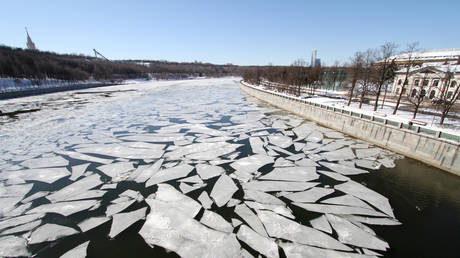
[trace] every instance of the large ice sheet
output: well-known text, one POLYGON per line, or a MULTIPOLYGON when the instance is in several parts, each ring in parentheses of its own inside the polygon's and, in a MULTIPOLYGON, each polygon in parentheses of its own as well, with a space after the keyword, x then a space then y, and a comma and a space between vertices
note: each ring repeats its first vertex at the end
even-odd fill
POLYGON ((296 243, 310 245, 330 249, 349 251, 353 250, 330 236, 320 231, 300 224, 296 222, 283 217, 271 211, 259 210, 257 213, 268 233, 272 237, 280 238, 292 241, 296 243))
POLYGON ((236 239, 235 235, 214 230, 208 228, 177 208, 177 206, 153 199, 145 199, 152 210, 147 217, 146 221, 139 233, 150 246, 158 245, 176 253, 182 257, 238 257, 239 255, 241 246, 236 239))
POLYGON ((238 160, 229 165, 233 168, 238 171, 248 172, 251 173, 256 171, 261 167, 270 163, 274 163, 274 159, 271 157, 264 155, 257 154, 252 156, 246 157, 238 160))
POLYGON ((212 205, 213 202, 206 191, 203 191, 198 198, 198 199, 202 205, 205 209, 210 209, 212 205))
POLYGON ((238 189, 238 188, 230 177, 226 175, 221 175, 215 184, 212 190, 210 195, 214 200, 214 201, 218 207, 221 207, 227 203, 233 195, 238 189))
POLYGON ((321 201, 321 203, 330 204, 344 205, 349 206, 359 207, 371 209, 373 208, 368 205, 368 204, 358 198, 351 195, 344 195, 336 197, 326 199, 326 200, 321 201))
POLYGON ((302 191, 313 187, 319 184, 320 183, 310 182, 300 182, 280 181, 253 181, 246 183, 242 184, 243 189, 246 190, 252 190, 266 192, 289 191, 302 191))
POLYGON ((310 189, 305 191, 287 194, 288 195, 284 195, 285 198, 289 199, 294 202, 315 202, 323 197, 328 195, 334 192, 334 189, 318 187, 314 187, 310 189))
POLYGON ((68 165, 69 164, 68 160, 65 159, 60 156, 56 156, 52 157, 46 157, 31 159, 23 161, 20 165, 30 168, 37 168, 56 167, 63 167, 68 165))
POLYGON ((374 216, 384 216, 386 215, 382 213, 371 209, 367 209, 365 208, 348 206, 336 205, 315 204, 309 203, 299 203, 295 202, 291 204, 298 206, 307 210, 319 213, 345 214, 354 214, 374 216))
POLYGON ((319 176, 316 172, 316 167, 288 167, 286 168, 276 168, 272 171, 258 178, 266 181, 267 180, 293 181, 305 182, 315 180, 319 178, 319 176))
POLYGON ((62 201, 83 193, 93 188, 102 184, 104 183, 100 180, 100 176, 96 174, 93 174, 93 175, 86 177, 71 184, 65 187, 58 191, 46 196, 46 198, 52 202, 55 202, 62 201))
POLYGON ((124 213, 120 213, 113 215, 112 224, 109 234, 109 237, 112 238, 116 237, 117 235, 123 231, 128 228, 133 224, 140 220, 145 218, 147 207, 146 207, 133 211, 124 213))
POLYGON ((203 180, 206 180, 220 175, 224 173, 225 173, 225 171, 222 167, 209 165, 205 164, 199 164, 195 166, 198 174, 203 180))
POLYGON ((258 203, 267 204, 281 205, 285 205, 285 203, 276 197, 270 194, 264 192, 251 190, 244 190, 244 199, 248 200, 252 200, 258 202, 258 203))
POLYGON ((290 137, 281 135, 270 135, 268 138, 269 142, 272 144, 277 146, 281 148, 287 148, 293 144, 292 140, 290 137))
POLYGON ((183 194, 170 185, 166 184, 159 184, 158 189, 156 193, 154 199, 162 201, 168 203, 169 205, 173 205, 177 207, 177 209, 187 214, 192 217, 195 217, 201 209, 201 205, 193 199, 183 194))
POLYGON ((126 174, 134 169, 134 167, 132 162, 118 162, 116 163, 108 164, 97 167, 98 171, 99 170, 108 176, 112 178, 112 180, 116 182, 120 181, 129 175, 126 174))
POLYGON ((70 151, 60 151, 59 154, 66 155, 74 159, 82 160, 87 161, 104 164, 109 164, 113 162, 113 160, 112 159, 108 159, 100 158, 84 154, 76 152, 70 151))
POLYGON ((320 230, 327 233, 332 234, 332 229, 327 219, 324 215, 321 215, 320 217, 310 220, 310 225, 311 223, 312 227, 318 230, 320 230))
POLYGON ((253 153, 258 154, 260 154, 267 155, 266 151, 264 148, 264 144, 260 138, 258 137, 249 137, 249 142, 253 153))
POLYGON ((63 237, 79 233, 76 230, 70 227, 54 224, 44 224, 32 232, 29 239, 29 244, 36 244, 44 242, 53 241, 63 237))
POLYGON ((154 159, 161 158, 164 152, 163 150, 166 145, 159 145, 155 148, 133 148, 118 144, 100 144, 89 147, 76 149, 76 151, 80 153, 91 154, 95 154, 107 156, 117 157, 129 159, 154 159))
POLYGON ((87 210, 101 202, 97 200, 81 200, 83 201, 60 202, 57 203, 43 204, 32 209, 26 212, 26 214, 33 214, 37 213, 41 214, 46 213, 57 213, 66 216, 85 210, 87 210))
POLYGON ((276 213, 292 219, 296 219, 295 218, 290 209, 284 205, 272 204, 264 204, 251 201, 246 201, 245 204, 249 207, 255 210, 268 210, 272 211, 276 213))
POLYGON ((271 239, 267 237, 262 236, 255 232, 246 225, 242 225, 239 229, 237 233, 238 240, 239 239, 247 244, 252 248, 267 257, 272 257, 276 258, 279 257, 278 249, 278 245, 271 239))
POLYGON ((262 236, 268 237, 268 236, 263 225, 256 214, 252 211, 244 204, 241 204, 236 206, 234 212, 238 215, 254 230, 259 234, 262 236))
POLYGON ((46 183, 51 184, 58 180, 71 174, 65 167, 54 167, 52 168, 43 168, 29 169, 14 171, 5 171, 0 174, 0 179, 6 180, 10 179, 19 178, 28 181, 38 181, 46 183))
POLYGON ((347 220, 331 214, 326 214, 327 218, 338 235, 339 240, 343 243, 350 244, 356 246, 372 249, 379 250, 385 250, 390 247, 386 242, 378 238, 373 235, 368 233, 347 220))
POLYGON ((5 237, 1 237, 0 240, 0 256, 3 257, 28 257, 31 255, 27 248, 27 242, 24 238, 15 236, 7 236, 5 237))
POLYGON ((334 186, 334 188, 345 193, 352 195, 366 201, 380 210, 391 217, 394 218, 393 210, 392 209, 387 198, 380 194, 356 182, 352 181, 348 181, 342 184, 334 186))
POLYGON ((78 225, 83 233, 90 230, 110 220, 110 217, 91 217, 79 223, 78 225))
POLYGON ((137 175, 134 179, 135 182, 139 183, 143 183, 145 182, 158 172, 164 160, 165 159, 158 159, 153 165, 145 167, 140 169, 139 173, 137 173, 137 175))
POLYGON ((154 174, 146 183, 146 187, 157 184, 169 181, 175 179, 177 179, 185 177, 195 168, 189 165, 185 164, 184 165, 180 165, 175 167, 170 168, 161 170, 154 174))
POLYGON ((91 163, 87 163, 83 164, 75 166, 72 167, 72 173, 70 177, 69 176, 69 180, 75 181, 77 179, 81 176, 83 175, 83 174, 86 170, 90 164, 91 163))
POLYGON ((345 165, 327 162, 319 162, 319 164, 328 168, 334 171, 343 175, 354 175, 358 174, 369 173, 368 171, 361 169, 350 167, 345 165))
POLYGON ((321 155, 327 159, 329 161, 348 160, 354 159, 355 157, 354 153, 353 152, 350 147, 346 147, 338 150, 321 153, 321 155))
POLYGON ((231 233, 233 230, 233 226, 223 218, 223 217, 216 213, 208 210, 205 210, 202 217, 201 216, 200 222, 209 227, 216 230, 224 232, 231 233))

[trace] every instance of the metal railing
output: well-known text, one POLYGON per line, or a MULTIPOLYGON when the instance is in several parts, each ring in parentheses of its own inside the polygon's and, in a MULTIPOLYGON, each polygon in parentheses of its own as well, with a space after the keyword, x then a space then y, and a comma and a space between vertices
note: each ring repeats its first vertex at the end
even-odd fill
POLYGON ((250 88, 273 95, 294 101, 303 103, 323 109, 334 112, 349 116, 360 118, 360 119, 372 121, 372 122, 401 129, 409 130, 417 134, 422 134, 430 136, 435 138, 439 138, 457 142, 458 144, 460 141, 460 136, 455 135, 440 131, 433 130, 419 125, 415 126, 400 122, 387 119, 383 117, 375 115, 370 116, 359 112, 347 110, 344 109, 316 103, 298 97, 290 96, 283 94, 258 88, 248 84, 241 80, 240 83, 250 88))

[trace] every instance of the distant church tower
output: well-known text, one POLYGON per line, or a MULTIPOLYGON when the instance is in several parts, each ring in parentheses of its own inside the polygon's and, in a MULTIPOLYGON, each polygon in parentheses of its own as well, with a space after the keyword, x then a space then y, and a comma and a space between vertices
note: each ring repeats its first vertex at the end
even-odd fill
POLYGON ((27 36, 27 48, 30 50, 37 50, 37 49, 34 43, 31 39, 28 32, 27 27, 25 27, 26 32, 27 36))

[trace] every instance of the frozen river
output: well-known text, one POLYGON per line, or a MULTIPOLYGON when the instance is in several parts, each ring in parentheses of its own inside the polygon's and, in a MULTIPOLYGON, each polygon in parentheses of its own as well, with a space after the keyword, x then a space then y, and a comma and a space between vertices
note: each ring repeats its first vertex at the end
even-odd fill
POLYGON ((0 256, 80 257, 190 257, 301 257, 457 257, 460 222, 460 178, 436 169, 276 109, 240 92, 237 78, 142 83, 52 94, 0 101, 0 110, 17 115, 0 116, 0 256))

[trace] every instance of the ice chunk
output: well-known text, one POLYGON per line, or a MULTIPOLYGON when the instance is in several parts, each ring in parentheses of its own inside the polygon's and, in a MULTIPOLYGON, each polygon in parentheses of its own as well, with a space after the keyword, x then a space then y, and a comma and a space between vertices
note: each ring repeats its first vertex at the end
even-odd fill
POLYGON ((39 219, 45 216, 43 215, 45 214, 27 214, 29 215, 24 215, 7 219, 0 221, 0 231, 4 230, 4 229, 13 227, 31 222, 39 219))
POLYGON ((227 144, 227 145, 219 147, 216 149, 211 149, 206 151, 194 153, 186 155, 186 158, 196 160, 211 161, 217 159, 218 157, 226 155, 236 151, 236 149, 244 145, 240 144, 227 144))
POLYGON ((205 187, 207 185, 206 183, 196 184, 191 185, 181 182, 179 186, 180 189, 182 193, 186 194, 195 190, 205 187))
POLYGON ((364 159, 359 159, 355 161, 357 166, 369 169, 377 170, 380 169, 381 165, 380 163, 375 161, 364 159))
POLYGON ((109 184, 104 184, 101 188, 101 190, 110 189, 116 189, 118 184, 119 183, 113 183, 109 184))
POLYGON ((58 154, 66 155, 70 157, 70 158, 87 161, 104 164, 109 164, 113 162, 113 160, 109 159, 99 158, 76 152, 68 151, 62 151, 58 154))
POLYGON ((331 172, 320 170, 317 171, 317 172, 338 181, 347 181, 351 179, 347 177, 335 172, 331 172))
POLYGON ((89 241, 85 242, 72 249, 63 254, 60 258, 83 258, 87 256, 87 249, 89 245, 89 241))
POLYGON ((60 190, 49 195, 46 198, 52 202, 56 202, 65 200, 80 194, 84 193, 90 189, 91 189, 104 183, 100 180, 100 176, 96 174, 93 174, 93 175, 86 177, 71 184, 65 187, 60 190))
POLYGON ((0 257, 18 257, 22 256, 27 257, 31 256, 27 248, 27 243, 25 239, 20 237, 12 236, 7 236, 5 237, 1 237, 0 240, 0 257))
POLYGON ((90 163, 86 163, 84 164, 83 164, 75 166, 72 167, 72 173, 70 177, 69 176, 69 180, 75 181, 77 179, 81 176, 83 175, 83 174, 86 170, 90 163))
POLYGON ((294 166, 294 162, 293 164, 292 162, 281 157, 279 158, 277 158, 273 166, 274 167, 290 167, 294 166))
POLYGON ((198 199, 202 205, 205 209, 210 209, 212 205, 213 201, 210 198, 206 191, 203 191, 198 198, 198 199))
POLYGON ((141 134, 137 135, 134 135, 121 137, 120 139, 125 140, 139 142, 150 142, 154 143, 163 142, 171 142, 179 140, 184 140, 185 138, 183 134, 168 134, 170 135, 164 134, 160 134, 162 135, 156 134, 141 134))
POLYGON ((347 160, 354 159, 355 157, 351 148, 347 147, 337 150, 333 151, 330 151, 325 153, 321 153, 321 155, 325 157, 328 161, 347 160))
POLYGON ((205 210, 201 219, 200 218, 200 222, 209 227, 213 229, 225 232, 232 233, 233 229, 232 225, 223 218, 223 217, 216 213, 211 211, 205 210))
POLYGON ((328 195, 334 192, 334 189, 318 187, 314 187, 310 189, 305 191, 287 194, 288 195, 284 195, 285 198, 289 199, 294 202, 315 202, 323 197, 328 195))
POLYGON ((30 210, 25 214, 44 213, 57 213, 66 216, 85 210, 89 209, 94 206, 101 202, 97 200, 81 200, 83 201, 60 202, 56 203, 44 204, 30 210))
POLYGON ((55 224, 44 224, 32 232, 30 237, 29 244, 36 244, 44 242, 53 241, 57 240, 57 239, 78 233, 78 231, 72 228, 59 225, 55 224))
POLYGON ((314 129, 314 127, 310 124, 303 124, 299 126, 292 129, 292 131, 296 134, 298 138, 295 140, 301 140, 307 137, 314 129))
POLYGON ((310 257, 321 257, 326 258, 330 257, 337 258, 376 258, 373 256, 365 255, 347 252, 343 252, 334 250, 329 250, 306 245, 302 245, 291 243, 282 243, 278 244, 283 248, 287 258, 310 257))
POLYGON ((184 146, 172 151, 165 154, 165 157, 169 159, 170 160, 176 160, 188 155, 195 153, 201 154, 201 153, 209 151, 215 151, 220 149, 221 148, 229 147, 230 146, 235 149, 241 146, 237 144, 233 144, 225 142, 218 142, 216 143, 196 143, 184 146))
POLYGON ((267 237, 262 236, 255 232, 246 225, 242 225, 239 229, 237 233, 237 238, 249 245, 252 248, 267 257, 279 257, 278 249, 278 245, 272 240, 267 237))
POLYGON ((86 232, 110 220, 110 218, 108 217, 91 217, 78 224, 78 225, 82 232, 86 232))
POLYGON ((327 138, 338 139, 343 139, 345 137, 343 133, 338 132, 334 131, 329 131, 331 132, 326 132, 325 135, 327 138))
POLYGON ((233 198, 229 200, 226 206, 229 207, 233 207, 241 203, 241 201, 237 199, 233 199, 233 198))
POLYGON ((136 200, 138 202, 140 202, 144 200, 144 198, 142 194, 140 192, 129 189, 118 195, 121 197, 128 197, 128 198, 136 200))
POLYGON ((143 183, 145 182, 158 172, 160 168, 163 163, 164 159, 158 159, 153 165, 142 168, 134 179, 135 182, 139 183, 143 183))
POLYGON ((30 180, 43 182, 46 183, 51 184, 58 180, 71 174, 65 167, 59 167, 57 168, 42 168, 30 169, 14 171, 5 171, 0 174, 0 179, 5 179, 19 178, 28 181, 30 180))
POLYGON ((387 218, 382 218, 366 217, 351 215, 343 215, 341 216, 353 222, 358 222, 371 225, 401 225, 402 223, 396 220, 397 219, 387 218))
POLYGON ((117 235, 123 231, 128 228, 133 224, 140 220, 145 218, 147 207, 146 207, 133 211, 124 213, 120 213, 113 215, 112 225, 110 230, 109 237, 112 238, 116 237, 117 235))
POLYGON ((342 244, 335 239, 325 233, 309 227, 300 224, 270 211, 259 210, 257 213, 268 233, 272 237, 280 238, 292 241, 297 243, 315 246, 330 249, 349 251, 352 251, 352 249, 342 244))
POLYGON ((248 200, 252 200, 258 202, 258 203, 267 204, 281 205, 285 205, 285 203, 276 197, 270 194, 264 192, 258 191, 248 190, 244 190, 244 199, 248 200))
POLYGON ((20 165, 30 168, 37 168, 56 167, 64 167, 68 165, 69 164, 68 160, 65 159, 60 156, 56 156, 52 157, 47 157, 31 159, 22 162, 20 165))
POLYGON ((306 144, 304 143, 294 142, 294 145, 295 151, 300 151, 304 148, 306 144))
POLYGON ((276 129, 286 129, 288 128, 282 120, 277 120, 273 122, 272 127, 276 129))
POLYGON ((240 220, 233 218, 232 217, 231 221, 234 228, 235 228, 242 224, 242 222, 240 220))
POLYGON ((334 163, 324 162, 319 162, 319 164, 328 168, 334 171, 343 175, 354 175, 358 174, 369 173, 368 171, 361 169, 351 167, 344 165, 334 163))
POLYGON ((238 171, 249 172, 249 173, 257 171, 259 168, 270 163, 274 163, 274 159, 271 157, 264 155, 256 154, 258 155, 255 155, 240 159, 234 162, 230 165, 233 168, 238 171))
POLYGON ((318 131, 314 131, 306 137, 306 141, 311 142, 313 142, 318 143, 322 141, 324 137, 322 133, 318 131))
POLYGON ((159 145, 155 148, 150 148, 146 149, 142 148, 133 148, 118 144, 96 144, 90 147, 84 148, 79 148, 75 150, 80 153, 102 155, 130 159, 147 159, 154 158, 152 159, 161 158, 164 152, 163 150, 166 145, 159 145))
POLYGON ((304 158, 300 160, 298 160, 294 163, 298 166, 305 167, 315 167, 319 166, 316 162, 308 158, 304 158))
POLYGON ((268 138, 270 143, 274 145, 278 146, 281 148, 287 148, 293 144, 292 140, 290 137, 281 135, 270 135, 268 138))
POLYGON ((116 163, 104 165, 97 167, 98 171, 99 170, 108 176, 112 178, 112 180, 116 182, 121 181, 122 178, 126 177, 127 172, 134 170, 134 167, 132 162, 118 162, 116 163))
POLYGON ((319 213, 345 214, 356 214, 374 216, 384 216, 384 214, 376 211, 374 210, 358 207, 349 206, 333 205, 318 204, 304 203, 291 203, 294 205, 298 206, 307 210, 319 213))
POLYGON ((300 154, 296 154, 286 157, 287 160, 296 161, 303 159, 305 156, 305 154, 303 153, 298 153, 300 154))
POLYGON ((320 230, 324 232, 332 234, 332 229, 327 219, 324 215, 321 215, 321 216, 315 219, 310 220, 310 224, 311 224, 313 228, 320 230))
POLYGON ((37 227, 42 224, 42 221, 40 220, 37 220, 30 222, 17 226, 16 227, 5 230, 0 233, 2 235, 17 234, 17 233, 29 231, 37 227))
POLYGON ((379 239, 371 234, 364 231, 360 228, 348 221, 344 219, 334 215, 330 214, 326 214, 327 218, 338 235, 339 240, 343 243, 350 244, 356 246, 378 250, 386 250, 390 246, 384 241, 379 239))
POLYGON ((318 149, 322 146, 323 146, 323 144, 311 142, 307 142, 305 146, 304 146, 302 150, 305 154, 308 151, 310 151, 318 149))
POLYGON ((394 168, 396 166, 393 160, 390 159, 386 157, 382 159, 378 159, 377 161, 385 167, 388 168, 394 168))
POLYGON ((355 197, 351 195, 342 195, 344 196, 340 196, 327 199, 322 201, 322 203, 330 204, 334 204, 350 206, 359 207, 370 209, 374 209, 371 207, 366 203, 358 198, 355 197))
POLYGON ((268 210, 272 211, 276 213, 292 219, 295 219, 294 215, 293 215, 291 210, 284 205, 272 204, 263 204, 255 202, 250 201, 246 201, 245 204, 251 208, 255 210, 268 210))
POLYGON ((356 154, 356 156, 360 159, 371 157, 373 157, 379 155, 382 150, 383 149, 377 148, 368 148, 364 149, 357 149, 355 150, 356 154))
POLYGON ((226 172, 225 171, 222 167, 221 167, 204 164, 198 164, 197 166, 196 164, 196 169, 199 176, 204 180, 218 176, 226 172))
POLYGON ((290 167, 286 168, 276 168, 272 171, 258 178, 264 180, 270 180, 291 181, 298 181, 303 182, 315 180, 319 178, 319 176, 316 172, 316 167, 290 167))
POLYGON ((241 217, 249 226, 262 236, 268 237, 263 225, 256 214, 249 209, 245 204, 241 204, 235 207, 235 213, 241 217))
POLYGON ((146 221, 139 233, 150 246, 154 245, 163 247, 176 253, 182 257, 235 257, 239 256, 241 247, 233 234, 226 233, 210 229, 192 218, 181 210, 174 204, 171 205, 161 201, 153 199, 146 199, 147 202, 151 209, 146 221))
POLYGON ((179 182, 190 183, 202 184, 204 183, 201 178, 197 175, 196 175, 182 179, 178 180, 179 182))
POLYGON ((214 201, 218 207, 221 207, 227 203, 233 195, 238 189, 238 188, 230 177, 226 175, 221 175, 215 184, 212 190, 210 195, 214 200, 214 201))
POLYGON ((175 179, 186 177, 186 176, 195 168, 189 165, 185 164, 174 167, 162 170, 159 171, 152 176, 146 183, 146 187, 157 184, 169 181, 175 179))
POLYGON ((136 201, 134 200, 129 200, 123 202, 111 204, 108 207, 107 205, 106 211, 105 213, 107 217, 109 217, 120 212, 124 210, 130 206, 136 201))
POLYGON ((306 182, 299 182, 279 181, 253 181, 246 183, 242 184, 244 190, 253 190, 266 192, 289 191, 302 191, 313 187, 319 184, 320 183, 306 182))
POLYGON ((334 188, 345 193, 352 195, 366 201, 388 215, 394 218, 393 210, 392 209, 387 198, 380 194, 356 182, 352 181, 348 181, 342 184, 338 185, 337 184, 334 188))
POLYGON ((265 155, 267 154, 264 148, 263 149, 264 144, 260 138, 258 137, 249 137, 249 142, 253 153, 257 154, 261 154, 265 155))
POLYGON ((179 192, 175 188, 170 185, 166 184, 159 184, 158 189, 155 196, 155 199, 168 203, 168 204, 176 206, 178 210, 182 211, 189 216, 194 217, 197 215, 201 208, 200 204, 191 198, 179 192))

